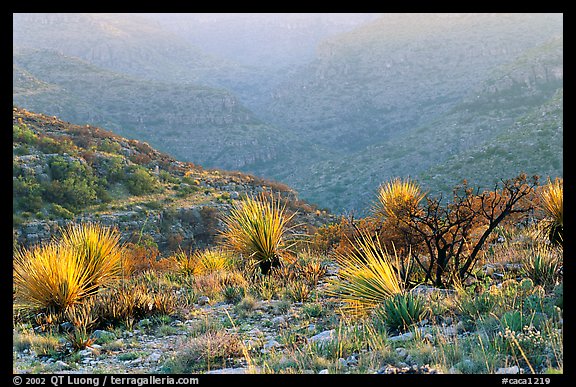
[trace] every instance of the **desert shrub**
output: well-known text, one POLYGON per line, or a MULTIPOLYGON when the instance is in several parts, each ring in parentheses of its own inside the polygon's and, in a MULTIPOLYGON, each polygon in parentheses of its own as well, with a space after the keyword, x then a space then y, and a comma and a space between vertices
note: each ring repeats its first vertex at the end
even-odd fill
POLYGON ((500 292, 490 291, 483 291, 479 294, 475 293, 473 288, 466 289, 462 287, 457 287, 457 296, 455 299, 456 309, 464 318, 468 322, 473 322, 481 317, 486 315, 493 311, 498 302, 500 296, 500 292))
POLYGON ((310 296, 311 292, 311 288, 309 284, 305 282, 303 282, 296 280, 294 280, 287 284, 286 290, 289 297, 292 301, 297 302, 303 302, 308 300, 310 296))
POLYGON ((309 250, 303 250, 298 252, 293 262, 287 265, 289 270, 294 273, 293 278, 296 277, 312 286, 316 286, 321 278, 326 274, 326 266, 323 262, 321 256, 309 250))
POLYGON ((208 249, 201 251, 196 252, 198 265, 196 268, 196 274, 207 274, 212 273, 218 271, 226 271, 232 268, 234 264, 233 258, 230 253, 224 250, 218 248, 208 249))
POLYGON ((211 249, 201 250, 191 253, 187 253, 182 250, 180 250, 174 254, 174 258, 177 265, 177 271, 183 274, 199 276, 212 273, 218 271, 228 271, 234 267, 234 261, 232 255, 228 252, 219 248, 213 248, 211 249))
POLYGON ((64 138, 55 139, 51 137, 47 136, 41 136, 38 143, 38 147, 42 152, 47 154, 60 153, 74 153, 74 145, 71 140, 64 138))
POLYGON ((15 179, 13 179, 13 199, 15 210, 26 211, 37 211, 41 209, 43 205, 43 188, 37 180, 32 177, 27 177, 19 176, 15 179))
POLYGON ((160 252, 158 246, 141 240, 140 243, 136 243, 130 242, 126 244, 125 252, 124 273, 127 276, 140 274, 146 271, 151 270, 158 273, 170 272, 176 269, 178 264, 173 257, 163 258, 160 257, 160 252))
POLYGON ((236 304, 241 301, 245 294, 245 288, 241 287, 229 285, 222 290, 222 294, 226 302, 236 304))
POLYGON ((504 180, 496 185, 493 191, 474 189, 465 181, 453 189, 453 195, 450 202, 443 204, 442 197, 437 198, 423 197, 416 185, 398 180, 393 181, 380 190, 380 206, 374 211, 386 220, 385 228, 394 229, 411 250, 410 259, 416 262, 425 272, 425 280, 431 282, 437 287, 444 287, 469 278, 482 254, 483 247, 493 231, 507 221, 512 220, 518 222, 528 217, 534 207, 532 200, 538 181, 538 176, 528 177, 524 173, 512 179, 504 180), (427 260, 427 265, 421 264, 425 256, 427 260))
POLYGON ((73 219, 74 217, 74 213, 72 212, 60 205, 55 203, 52 203, 51 208, 51 212, 54 216, 58 218, 69 219, 73 219))
POLYGON ((92 344, 95 341, 90 337, 92 329, 95 325, 97 318, 94 312, 93 303, 91 302, 86 302, 74 305, 73 307, 66 310, 65 317, 74 327, 72 330, 66 333, 66 338, 74 350, 80 350, 92 344))
POLYGON ((62 345, 58 337, 52 334, 39 334, 24 332, 26 333, 15 333, 13 336, 13 346, 16 351, 31 350, 38 356, 44 356, 56 354, 61 350, 62 345))
POLYGON ((276 276, 261 276, 258 280, 254 281, 252 288, 254 294, 258 297, 265 300, 271 300, 277 298, 281 292, 282 286, 285 284, 276 276))
POLYGON ((189 340, 183 344, 183 349, 165 365, 170 373, 192 373, 206 370, 231 367, 234 363, 234 359, 242 357, 244 355, 242 342, 237 336, 224 331, 210 332, 210 331, 189 340))
POLYGON ((315 251, 325 254, 327 254, 336 248, 340 243, 342 239, 344 234, 343 227, 344 227, 342 222, 338 223, 333 223, 321 226, 315 232, 312 236, 310 243, 310 248, 315 251))
POLYGON ((226 246, 237 252, 242 254, 251 259, 255 260, 264 274, 268 274, 271 268, 280 266, 281 258, 291 246, 287 239, 287 234, 290 229, 288 223, 294 215, 287 216, 285 212, 285 206, 281 205, 279 200, 271 196, 260 195, 256 198, 248 197, 242 201, 235 202, 229 215, 224 218, 226 229, 223 234, 226 246))
POLYGON ((126 175, 124 179, 124 183, 128 189, 130 193, 137 196, 146 194, 156 192, 158 188, 158 180, 145 169, 145 168, 138 165, 133 165, 128 167, 126 171, 126 175))
POLYGON ((98 143, 97 149, 102 152, 110 153, 114 154, 118 154, 121 152, 122 148, 120 144, 119 143, 107 138, 104 138, 103 140, 98 143))
POLYGON ((19 142, 30 145, 35 145, 38 140, 38 136, 35 132, 28 128, 27 124, 22 124, 20 125, 13 125, 13 142, 19 142))
POLYGON ((99 319, 99 326, 103 327, 110 326, 117 326, 122 324, 128 328, 131 328, 134 321, 151 316, 173 314, 175 307, 175 300, 171 293, 162 294, 161 292, 155 292, 143 283, 133 282, 119 285, 104 292, 99 293, 94 299, 94 305, 95 313, 99 319))

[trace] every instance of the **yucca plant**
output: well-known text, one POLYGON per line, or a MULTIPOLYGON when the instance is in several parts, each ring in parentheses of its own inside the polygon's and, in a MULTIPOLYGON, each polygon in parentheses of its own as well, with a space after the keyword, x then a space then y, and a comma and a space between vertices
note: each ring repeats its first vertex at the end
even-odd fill
POLYGON ((14 270, 13 274, 15 290, 15 302, 17 306, 26 309, 38 309, 43 310, 50 314, 61 314, 69 307, 77 303, 92 292, 96 286, 91 285, 86 273, 83 269, 82 262, 78 254, 72 250, 53 243, 47 245, 34 248, 30 250, 25 249, 17 251, 14 257, 14 270))
POLYGON ((387 218, 401 218, 414 212, 426 194, 422 192, 418 184, 410 179, 402 180, 398 177, 386 183, 381 185, 378 190, 378 201, 374 210, 376 214, 381 215, 387 218))
POLYGON ((55 240, 48 244, 20 250, 15 253, 13 274, 16 300, 18 306, 28 310, 39 309, 63 317, 63 313, 69 308, 80 303, 97 292, 100 288, 111 284, 121 276, 123 249, 119 242, 119 236, 115 230, 91 224, 71 225, 64 232, 61 240, 55 240))
POLYGON ((68 307, 77 304, 87 297, 96 293, 100 287, 110 284, 121 276, 123 248, 119 243, 119 236, 116 230, 103 227, 94 224, 70 225, 63 233, 62 239, 45 245, 18 251, 14 258, 14 285, 16 289, 16 297, 23 307, 44 309, 52 313, 64 313, 68 307))
POLYGON ((365 315, 386 300, 403 292, 404 288, 403 280, 394 264, 393 259, 381 243, 377 235, 372 236, 364 232, 360 232, 348 252, 336 252, 336 260, 339 266, 338 279, 331 282, 336 286, 333 291, 334 295, 341 298, 346 305, 345 309, 353 314, 360 315, 365 315))
POLYGON ((226 229, 223 234, 226 245, 234 251, 245 255, 255 260, 263 274, 268 274, 271 268, 280 266, 282 257, 293 244, 289 242, 287 236, 291 228, 288 224, 295 214, 290 215, 286 214, 286 206, 281 204, 280 200, 260 193, 257 197, 248 197, 240 202, 235 202, 229 215, 224 218, 226 229))
POLYGON ((563 180, 558 178, 553 182, 549 180, 547 185, 543 189, 541 196, 542 200, 542 207, 546 215, 544 221, 544 231, 549 241, 553 244, 563 244, 563 180))
POLYGON ((389 327, 395 329, 405 329, 424 319, 428 312, 428 309, 424 300, 421 296, 408 292, 403 292, 394 295, 390 298, 384 300, 382 305, 374 310, 375 316, 389 327))
POLYGON ((218 271, 225 271, 233 267, 233 263, 231 255, 227 252, 221 249, 208 249, 203 251, 197 251, 195 254, 197 258, 195 259, 198 263, 196 270, 196 274, 207 274, 212 273, 218 271))

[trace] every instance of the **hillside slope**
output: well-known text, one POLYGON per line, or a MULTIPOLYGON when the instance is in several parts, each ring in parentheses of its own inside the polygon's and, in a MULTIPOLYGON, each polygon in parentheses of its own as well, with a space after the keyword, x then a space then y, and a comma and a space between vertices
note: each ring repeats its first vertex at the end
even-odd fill
POLYGON ((251 175, 221 170, 206 170, 195 164, 179 161, 150 147, 147 143, 128 139, 98 127, 74 125, 56 118, 13 107, 13 218, 14 240, 19 244, 28 245, 48 240, 63 225, 71 221, 97 221, 110 226, 118 226, 125 240, 144 241, 158 245, 161 251, 171 251, 178 248, 198 248, 210 245, 221 228, 220 215, 228 211, 232 202, 245 196, 267 191, 280 195, 287 204, 289 211, 298 211, 297 222, 303 224, 299 231, 311 230, 330 220, 330 216, 299 200, 296 192, 285 185, 251 175))
POLYGON ((563 44, 561 15, 387 15, 356 31, 327 41, 322 45, 316 60, 284 83, 260 114, 274 124, 294 132, 323 151, 305 153, 300 161, 304 166, 298 174, 277 173, 272 176, 296 187, 306 199, 325 205, 335 211, 364 211, 375 197, 376 186, 393 176, 409 176, 423 180, 432 192, 449 192, 454 184, 465 178, 474 184, 491 185, 494 181, 516 175, 519 169, 542 175, 562 176, 562 130, 563 44), (520 128, 549 126, 553 133, 541 145, 546 151, 535 152, 529 141, 512 141, 515 135, 524 137, 520 128), (480 156, 485 148, 495 146, 505 149, 500 152, 489 153, 485 162, 472 161, 464 155, 472 152, 480 156), (555 113, 531 122, 550 104, 559 106, 555 113))
POLYGON ((54 51, 15 48, 13 52, 13 103, 28 109, 59 117, 78 124, 84 123, 109 128, 126 137, 139 139, 150 143, 155 147, 180 159, 212 167, 228 169, 238 169, 252 163, 270 160, 281 150, 285 151, 286 136, 279 130, 260 121, 231 94, 225 90, 189 84, 172 84, 135 78, 100 68, 77 58, 65 56, 54 51))

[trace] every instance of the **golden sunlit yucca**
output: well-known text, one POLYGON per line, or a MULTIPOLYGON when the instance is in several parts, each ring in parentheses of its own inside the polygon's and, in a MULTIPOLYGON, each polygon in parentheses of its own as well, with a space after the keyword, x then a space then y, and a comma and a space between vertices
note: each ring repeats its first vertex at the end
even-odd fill
POLYGON ((226 245, 234 251, 244 254, 253 259, 258 263, 263 274, 267 274, 271 268, 280 266, 280 259, 292 245, 288 241, 287 234, 291 228, 288 224, 295 214, 287 215, 285 206, 272 196, 260 194, 257 198, 248 197, 239 202, 235 202, 229 215, 224 218, 226 229, 223 234, 226 245))
POLYGON ((544 229, 550 242, 554 244, 563 244, 563 179, 558 178, 553 182, 549 180, 547 185, 543 189, 541 197, 542 197, 542 206, 546 215, 546 219, 544 219, 544 229))
POLYGON ((67 308, 79 303, 87 297, 96 293, 100 287, 104 286, 121 277, 123 249, 119 242, 119 234, 113 229, 107 228, 94 224, 70 225, 63 233, 61 240, 52 242, 46 245, 18 251, 14 257, 14 267, 13 274, 18 306, 28 309, 37 309, 46 310, 57 314, 66 312, 67 308))
POLYGON ((378 190, 378 201, 374 210, 376 214, 389 218, 401 218, 407 214, 414 213, 422 199, 427 195, 421 191, 418 184, 410 179, 402 180, 398 177, 386 183, 381 185, 378 190))
POLYGON ((344 301, 346 312, 356 315, 365 315, 388 299, 403 292, 404 286, 402 278, 394 266, 393 257, 389 254, 381 243, 377 235, 373 237, 367 233, 361 232, 354 240, 347 252, 336 252, 336 260, 339 266, 338 279, 331 282, 335 285, 333 294, 344 301))

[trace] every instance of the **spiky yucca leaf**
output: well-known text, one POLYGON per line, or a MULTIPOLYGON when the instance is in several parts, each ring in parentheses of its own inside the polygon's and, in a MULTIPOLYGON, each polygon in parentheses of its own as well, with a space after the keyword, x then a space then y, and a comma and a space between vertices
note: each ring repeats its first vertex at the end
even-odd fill
POLYGON ((288 224, 295 214, 287 215, 285 205, 281 204, 279 199, 261 194, 257 197, 248 197, 242 201, 234 204, 229 215, 223 219, 227 229, 223 234, 227 246, 237 252, 245 254, 260 264, 263 271, 265 266, 269 269, 270 265, 275 266, 284 252, 290 247, 287 240, 287 233, 291 229, 288 224))
POLYGON ((553 182, 549 180, 547 185, 543 188, 542 195, 542 206, 546 215, 545 224, 544 228, 548 238, 553 244, 559 244, 563 243, 563 180, 558 178, 553 182))
POLYGON ((399 218, 416 210, 419 204, 426 194, 422 192, 418 184, 410 179, 402 180, 398 177, 386 183, 381 185, 378 190, 378 201, 374 210, 377 214, 392 218, 399 218))
POLYGON ((102 226, 94 223, 84 223, 82 224, 72 224, 63 231, 60 243, 65 247, 76 250, 83 261, 89 276, 93 278, 96 286, 107 283, 117 278, 122 275, 124 248, 120 243, 120 235, 116 229, 102 226))
POLYGON ((355 240, 348 252, 337 252, 336 259, 339 266, 338 279, 332 283, 336 286, 333 293, 345 302, 347 311, 356 315, 365 315, 385 300, 403 291, 403 284, 401 276, 395 268, 391 257, 381 243, 377 235, 373 237, 363 231, 355 240))

